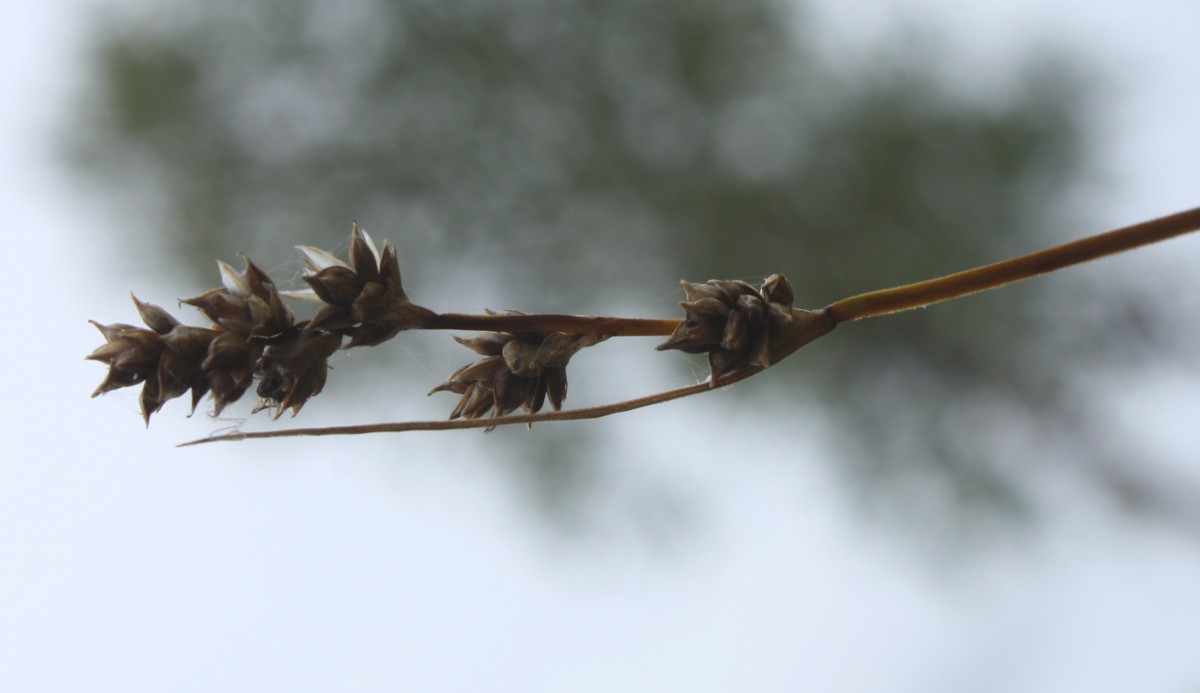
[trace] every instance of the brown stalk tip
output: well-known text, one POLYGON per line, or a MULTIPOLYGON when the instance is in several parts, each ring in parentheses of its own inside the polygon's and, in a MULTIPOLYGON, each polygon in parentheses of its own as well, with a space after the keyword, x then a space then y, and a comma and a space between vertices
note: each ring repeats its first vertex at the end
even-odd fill
POLYGON ((773 351, 793 323, 793 290, 787 279, 778 273, 767 278, 758 290, 744 281, 711 280, 703 284, 681 281, 687 300, 680 303, 685 316, 668 340, 656 348, 660 350, 674 349, 694 354, 708 353, 711 372, 711 382, 715 384, 722 376, 743 368, 764 369, 773 364, 773 351))
POLYGON ((456 371, 444 382, 429 392, 452 392, 462 396, 448 418, 478 419, 485 416, 500 417, 506 416, 519 409, 530 414, 539 412, 548 398, 554 411, 560 410, 567 393, 566 367, 571 357, 581 349, 604 340, 593 335, 560 333, 507 333, 485 332, 464 338, 454 337, 456 341, 485 357, 456 371))

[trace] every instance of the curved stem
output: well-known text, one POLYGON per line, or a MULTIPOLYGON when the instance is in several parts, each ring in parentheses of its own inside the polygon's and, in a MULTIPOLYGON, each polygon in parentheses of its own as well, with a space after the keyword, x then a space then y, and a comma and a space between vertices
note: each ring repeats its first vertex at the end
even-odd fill
POLYGON ((443 313, 435 315, 422 325, 422 329, 437 329, 505 332, 549 332, 584 333, 610 337, 621 336, 669 336, 679 323, 679 319, 644 319, 546 314, 516 315, 472 315, 453 313, 443 313))
POLYGON ((1194 209, 1082 239, 1007 260, 933 279, 897 287, 864 293, 837 301, 825 309, 836 322, 847 322, 925 306, 997 287, 1188 233, 1200 230, 1200 208, 1194 209))
POLYGON ((729 373, 716 383, 705 382, 607 405, 534 414, 509 415, 502 417, 432 421, 421 421, 288 429, 224 434, 182 443, 176 447, 184 447, 216 442, 226 442, 256 439, 305 436, 353 435, 480 428, 489 428, 503 425, 530 424, 543 422, 594 419, 641 408, 708 391, 735 383, 762 371, 758 369, 749 368, 729 373))

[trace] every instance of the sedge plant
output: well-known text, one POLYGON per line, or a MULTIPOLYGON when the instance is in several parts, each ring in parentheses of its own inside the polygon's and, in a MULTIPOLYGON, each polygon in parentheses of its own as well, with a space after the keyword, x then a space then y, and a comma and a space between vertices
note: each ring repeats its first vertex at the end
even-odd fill
POLYGON ((206 395, 211 395, 214 416, 253 388, 259 400, 253 412, 296 413, 326 386, 329 358, 339 350, 380 345, 411 329, 474 332, 454 339, 481 357, 457 370, 429 392, 459 395, 448 420, 402 422, 228 433, 191 441, 183 445, 264 438, 480 428, 603 417, 725 387, 761 372, 842 324, 955 299, 1200 230, 1200 207, 941 277, 851 296, 815 310, 795 308, 792 287, 783 275, 771 275, 757 287, 743 281, 711 280, 702 284, 683 281, 683 318, 655 319, 505 312, 480 315, 436 312, 412 303, 404 291, 396 248, 386 241, 381 249, 355 224, 347 261, 321 249, 302 245, 307 291, 279 291, 268 275, 247 258, 242 272, 219 260, 222 287, 180 302, 198 308, 211 322, 207 327, 186 326, 161 307, 132 298, 145 326, 94 323, 106 341, 86 358, 105 363, 110 370, 92 397, 117 389, 141 385, 140 404, 145 423, 168 401, 189 393, 193 411, 206 395), (707 356, 711 375, 701 383, 596 407, 562 409, 567 393, 567 368, 573 354, 611 338, 667 337, 657 348, 707 356), (284 299, 313 301, 320 307, 311 319, 298 321, 284 299))

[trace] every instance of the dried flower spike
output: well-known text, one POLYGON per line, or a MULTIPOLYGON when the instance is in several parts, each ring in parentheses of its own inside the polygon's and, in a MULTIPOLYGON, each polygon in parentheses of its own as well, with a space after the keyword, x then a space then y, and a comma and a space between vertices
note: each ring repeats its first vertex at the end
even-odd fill
POLYGON ((218 260, 223 287, 180 302, 200 309, 212 322, 211 328, 185 326, 159 307, 133 299, 147 329, 124 324, 96 325, 107 341, 87 357, 108 364, 109 372, 93 396, 123 387, 142 384, 141 407, 146 421, 169 400, 192 391, 192 411, 206 393, 213 393, 215 415, 242 396, 257 379, 261 380, 257 391, 262 399, 254 412, 273 406, 277 417, 289 408, 294 414, 325 386, 329 358, 340 346, 344 335, 351 336, 351 346, 372 345, 386 341, 401 330, 425 325, 435 314, 410 302, 403 290, 395 248, 385 242, 382 254, 369 237, 355 226, 348 265, 325 251, 303 247, 313 296, 326 305, 313 320, 298 324, 270 277, 246 257, 242 272, 218 260))
POLYGON ((245 258, 246 269, 240 273, 223 261, 218 261, 223 287, 180 302, 199 308, 218 327, 246 334, 249 337, 274 337, 291 329, 294 324, 294 315, 283 303, 273 281, 249 259, 245 258))
POLYGON ((281 294, 269 276, 249 259, 245 258, 246 269, 239 272, 226 263, 218 261, 223 287, 181 302, 199 308, 221 332, 211 342, 202 364, 214 401, 214 415, 219 415, 224 408, 244 395, 254 381, 267 341, 295 335, 297 329, 292 311, 282 302, 281 294))
POLYGON ((218 333, 213 330, 185 326, 160 307, 142 302, 133 296, 133 300, 143 321, 150 329, 139 328, 124 324, 103 325, 92 321, 105 337, 106 343, 92 352, 87 358, 109 364, 109 371, 101 385, 93 393, 93 397, 119 388, 142 384, 140 403, 144 420, 148 423, 152 414, 158 412, 166 402, 192 390, 192 410, 210 387, 202 363, 211 343, 218 333))
POLYGON ((370 237, 355 224, 353 228, 349 265, 326 251, 308 246, 297 246, 304 256, 308 271, 304 278, 317 298, 325 305, 309 323, 308 328, 335 331, 351 337, 348 347, 377 345, 390 339, 400 331, 424 326, 433 315, 432 311, 413 304, 404 292, 396 249, 386 240, 381 253, 370 237))
POLYGON ((253 382, 257 364, 263 353, 265 344, 260 339, 249 339, 248 333, 229 330, 221 333, 211 342, 207 355, 201 365, 207 375, 209 386, 214 402, 214 415, 219 415, 225 407, 241 398, 253 382))
POLYGON ((527 413, 537 413, 548 398, 554 410, 559 410, 565 400, 567 389, 566 367, 570 358, 581 349, 603 340, 588 334, 552 333, 548 334, 526 333, 516 334, 485 332, 454 340, 485 357, 456 371, 445 382, 431 390, 429 394, 446 391, 462 395, 449 418, 503 417, 520 408, 527 413))
POLYGON ((262 398, 253 411, 255 413, 265 408, 276 407, 275 419, 279 418, 285 410, 291 409, 294 417, 308 399, 320 393, 325 383, 328 370, 328 358, 340 348, 342 337, 334 333, 317 330, 304 330, 279 343, 269 346, 261 359, 259 368, 261 380, 256 393, 262 398))
POLYGON ((765 369, 772 364, 772 349, 781 339, 792 322, 793 289, 785 277, 776 273, 766 279, 759 290, 744 281, 711 280, 703 285, 682 281, 687 300, 680 303, 686 316, 666 342, 658 346, 658 350, 674 349, 694 354, 708 353, 713 383, 732 371, 744 368, 765 369))

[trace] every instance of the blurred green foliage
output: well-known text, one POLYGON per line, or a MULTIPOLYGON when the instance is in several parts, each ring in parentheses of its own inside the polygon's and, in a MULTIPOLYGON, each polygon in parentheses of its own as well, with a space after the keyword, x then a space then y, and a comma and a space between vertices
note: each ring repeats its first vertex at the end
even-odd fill
MULTIPOLYGON (((1087 167, 1083 127, 1087 95, 1070 69, 1057 60, 1028 57, 1015 84, 989 94, 944 83, 924 45, 889 45, 855 72, 831 69, 811 46, 814 28, 794 4, 763 0, 522 0, 490 1, 277 0, 253 3, 207 0, 108 20, 98 31, 94 102, 80 114, 75 151, 85 170, 119 187, 146 180, 166 217, 129 226, 129 234, 159 234, 187 268, 211 279, 211 259, 243 251, 272 259, 293 243, 343 247, 351 219, 398 244, 409 285, 437 295, 437 309, 478 310, 484 306, 604 314, 617 302, 662 296, 679 279, 756 278, 783 271, 795 285, 798 304, 819 307, 845 295, 942 274, 1050 244, 1078 228, 1061 198, 1087 167)), ((1079 337, 1121 331, 1137 310, 1131 300, 1077 319, 1066 306, 1082 297, 1037 282, 949 307, 845 326, 766 377, 747 383, 710 406, 738 407, 737 396, 817 399, 846 444, 833 464, 850 478, 881 516, 928 513, 932 507, 1021 511, 1029 507, 1031 467, 1059 462, 1055 455, 1105 455, 1092 422, 1072 402, 1062 372, 1078 362, 1098 369, 1115 361, 1104 341, 1079 337)), ((549 479, 550 495, 583 487, 545 457, 531 476, 549 479)), ((546 449, 573 449, 567 437, 546 449)), ((1096 474, 1106 489, 1120 485, 1096 474)))

